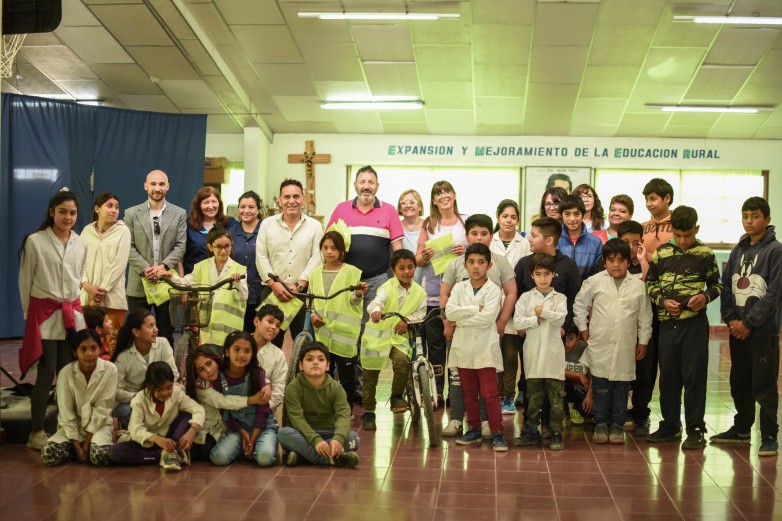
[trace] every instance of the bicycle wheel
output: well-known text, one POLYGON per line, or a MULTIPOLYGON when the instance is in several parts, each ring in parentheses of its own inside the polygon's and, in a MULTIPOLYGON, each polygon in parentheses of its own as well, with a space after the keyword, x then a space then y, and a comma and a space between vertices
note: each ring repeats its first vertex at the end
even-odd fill
MULTIPOLYGON (((292 347, 291 356, 286 377, 286 387, 296 376, 298 372, 298 364, 297 362, 302 345, 311 339, 309 335, 306 331, 298 334, 295 339, 292 347)), ((287 409, 285 405, 285 401, 283 400, 282 416, 281 417, 282 425, 279 427, 283 427, 287 425, 287 409)))
POLYGON ((420 406, 419 406, 415 396, 415 391, 413 383, 413 376, 411 375, 407 382, 406 389, 406 395, 408 406, 411 416, 411 422, 416 425, 420 419, 420 406))
POLYGON ((418 374, 421 396, 421 400, 429 436, 429 443, 431 447, 437 447, 439 444, 439 437, 436 432, 433 413, 433 405, 430 386, 430 381, 428 371, 426 365, 422 364, 418 368, 418 374))
POLYGON ((175 364, 179 372, 179 382, 185 382, 186 366, 186 361, 192 347, 197 340, 194 330, 185 329, 182 333, 176 345, 174 352, 174 356, 175 364))

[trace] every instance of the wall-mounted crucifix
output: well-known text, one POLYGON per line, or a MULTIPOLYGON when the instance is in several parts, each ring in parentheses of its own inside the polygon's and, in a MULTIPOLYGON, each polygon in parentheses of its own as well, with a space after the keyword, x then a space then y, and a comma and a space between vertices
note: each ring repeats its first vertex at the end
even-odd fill
POLYGON ((304 198, 305 196, 305 212, 309 215, 315 215, 316 211, 316 196, 315 167, 315 163, 326 164, 331 162, 331 154, 315 154, 314 141, 305 141, 305 154, 288 154, 288 163, 304 163, 306 171, 306 180, 304 198))

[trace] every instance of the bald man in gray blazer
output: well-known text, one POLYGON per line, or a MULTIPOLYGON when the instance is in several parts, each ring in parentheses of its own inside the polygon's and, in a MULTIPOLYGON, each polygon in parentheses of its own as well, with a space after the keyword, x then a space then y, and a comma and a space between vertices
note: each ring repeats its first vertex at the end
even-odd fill
POLYGON ((173 347, 173 329, 170 318, 168 303, 158 306, 148 303, 142 284, 142 277, 155 282, 161 273, 176 267, 185 253, 187 216, 185 210, 166 201, 165 197, 169 188, 167 175, 162 170, 153 170, 147 175, 144 187, 148 194, 148 201, 127 209, 123 220, 131 233, 131 245, 129 259, 130 267, 128 277, 127 296, 129 311, 140 308, 148 309, 154 312, 160 336, 167 338, 173 347))

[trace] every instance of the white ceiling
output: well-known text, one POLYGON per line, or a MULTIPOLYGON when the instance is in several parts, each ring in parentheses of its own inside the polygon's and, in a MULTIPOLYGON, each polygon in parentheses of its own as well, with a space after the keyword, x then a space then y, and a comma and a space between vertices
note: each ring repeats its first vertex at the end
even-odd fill
POLYGON ((673 23, 673 13, 708 10, 717 14, 782 16, 781 0, 477 0, 420 2, 413 0, 327 0, 304 2, 280 0, 63 0, 63 21, 51 34, 28 35, 16 61, 15 75, 2 81, 2 91, 67 99, 102 99, 106 105, 143 110, 208 114, 208 132, 239 134, 244 126, 260 126, 267 135, 282 132, 504 135, 624 136, 782 139, 782 30, 673 23), (430 22, 348 22, 297 18, 298 10, 361 10, 362 3, 376 9, 460 12, 461 19, 430 22), (423 111, 327 111, 319 108, 320 101, 349 96, 413 96, 426 102, 423 111), (774 105, 776 111, 754 115, 666 114, 645 109, 646 104, 774 105))

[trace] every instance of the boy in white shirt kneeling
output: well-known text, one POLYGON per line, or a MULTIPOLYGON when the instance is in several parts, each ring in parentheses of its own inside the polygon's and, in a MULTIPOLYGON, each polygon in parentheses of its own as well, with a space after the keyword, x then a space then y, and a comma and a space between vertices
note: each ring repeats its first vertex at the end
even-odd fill
POLYGON ((631 255, 630 246, 620 239, 611 239, 604 245, 602 252, 606 270, 585 280, 573 306, 575 318, 582 339, 588 342, 585 362, 592 374, 593 409, 596 426, 593 438, 594 443, 624 444, 623 426, 626 418, 628 393, 635 376, 636 361, 644 358, 651 333, 652 314, 650 301, 643 283, 638 278, 627 276, 631 255))

